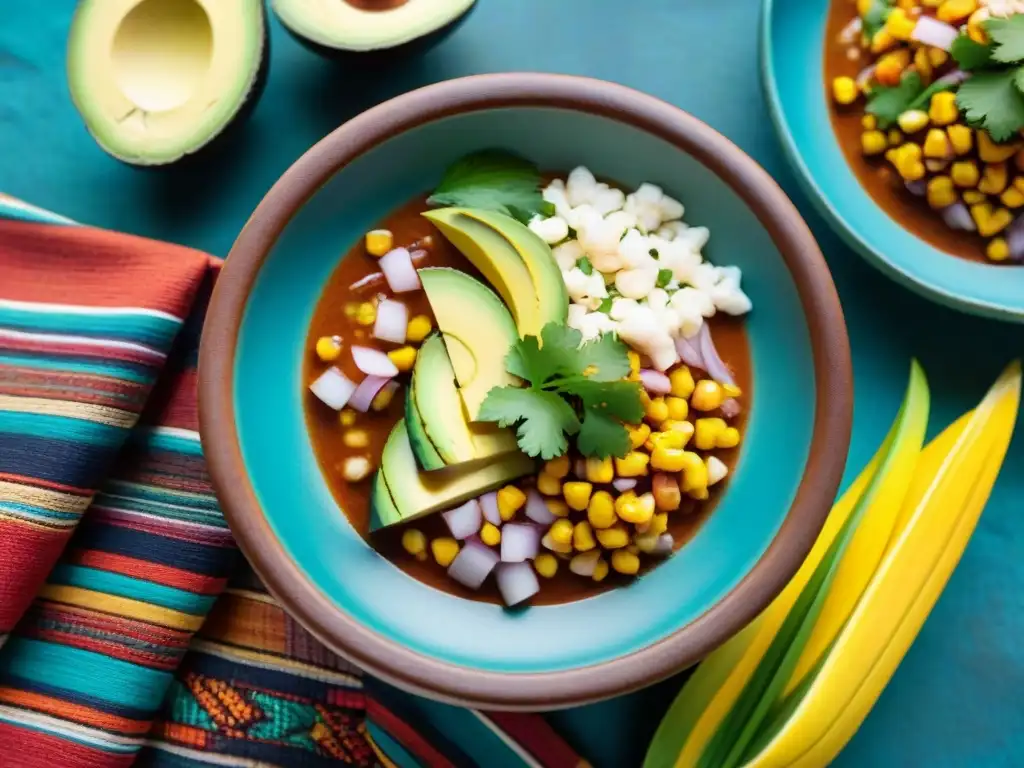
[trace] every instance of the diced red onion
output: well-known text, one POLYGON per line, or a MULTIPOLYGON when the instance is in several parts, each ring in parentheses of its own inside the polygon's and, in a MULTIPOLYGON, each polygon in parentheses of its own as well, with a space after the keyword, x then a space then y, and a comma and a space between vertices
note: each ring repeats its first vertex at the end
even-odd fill
POLYGON ((699 333, 699 339, 701 355, 704 361, 704 369, 710 377, 721 384, 735 384, 734 378, 722 360, 713 342, 708 324, 704 322, 699 333))
POLYGON ((414 266, 410 252, 404 246, 392 250, 379 259, 379 265, 391 289, 396 293, 408 292, 420 289, 421 285, 418 275, 414 266))
POLYGON ((722 403, 720 410, 724 417, 730 419, 736 417, 742 410, 739 402, 734 398, 729 398, 722 403))
POLYGON ((621 493, 634 489, 637 484, 637 480, 634 478, 616 478, 612 483, 614 488, 621 493))
POLYGON ((482 513, 478 501, 474 499, 441 514, 454 538, 461 540, 465 540, 479 532, 482 524, 482 513))
POLYGON ((1024 214, 1016 217, 1006 230, 1005 236, 1007 243, 1009 254, 1009 260, 1018 263, 1024 261, 1024 214))
POLYGON ((507 523, 502 527, 501 544, 501 561, 509 563, 514 563, 534 559, 539 552, 541 534, 540 529, 536 525, 524 523, 507 523))
POLYGON ((927 192, 927 182, 923 179, 915 181, 909 181, 905 182, 906 189, 912 194, 916 196, 924 196, 927 192))
POLYGON ((972 232, 976 230, 976 226, 966 205, 961 202, 956 202, 942 210, 942 216, 946 224, 952 229, 972 232))
POLYGON ((651 553, 655 555, 666 555, 671 554, 674 544, 674 539, 670 533, 663 533, 658 538, 655 546, 651 553))
POLYGON ((482 511, 483 518, 488 522, 496 526, 501 526, 503 522, 499 512, 497 500, 497 492, 493 491, 482 495, 478 500, 482 511))
POLYGON ((917 41, 929 46, 936 47, 948 52, 959 33, 955 27, 934 17, 921 15, 918 19, 917 23, 911 33, 911 40, 917 41))
POLYGON ((555 521, 556 517, 549 509, 544 499, 536 489, 530 489, 527 493, 527 498, 525 508, 525 515, 534 522, 543 525, 549 525, 555 521))
POLYGON ((310 384, 309 388, 315 396, 334 410, 340 410, 350 401, 357 389, 356 385, 350 380, 336 367, 331 367, 325 371, 314 381, 310 384))
POLYGON ((838 36, 838 40, 842 43, 847 44, 853 42, 861 32, 863 27, 862 19, 856 15, 848 24, 843 27, 838 36))
POLYGON ((877 65, 873 64, 866 67, 859 72, 855 79, 858 88, 861 88, 871 80, 875 73, 877 65))
POLYGON ((971 73, 965 71, 960 69, 955 69, 938 78, 935 82, 945 85, 958 85, 971 78, 971 73))
POLYGON ((496 574, 497 584, 503 600, 506 606, 512 607, 527 600, 538 592, 540 588, 536 574, 530 563, 522 562, 520 563, 502 563, 497 567, 496 574))
POLYGON ((349 286, 350 291, 361 293, 371 288, 375 290, 383 287, 386 283, 383 273, 379 272, 374 272, 357 281, 349 286))
POLYGON ((377 314, 373 332, 374 337, 382 340, 400 344, 405 342, 408 322, 408 309, 404 303, 388 299, 383 299, 378 303, 377 314))
POLYGON ((347 403, 355 410, 364 413, 370 409, 373 400, 377 395, 391 380, 387 377, 371 376, 366 376, 356 389, 347 403))
MULTIPOLYGON (((411 259, 414 264, 417 264, 426 258, 429 252, 421 248, 411 250, 410 255, 411 259)), ((431 236, 427 236, 425 239, 429 241, 431 236)), ((412 245, 417 245, 417 242, 412 245)))
POLYGON ((579 458, 574 461, 573 468, 573 474, 580 479, 585 479, 586 475, 586 463, 585 459, 579 458))
POLYGON ((668 394, 671 390, 671 383, 668 376, 659 371, 647 369, 640 369, 639 376, 644 387, 649 393, 656 394, 668 394))
POLYGON ((689 340, 681 336, 675 340, 676 349, 683 363, 694 368, 704 369, 704 362, 701 354, 697 336, 689 340))
POLYGON ((448 568, 448 575, 461 584, 471 589, 478 590, 499 561, 498 554, 477 540, 468 540, 448 568))
POLYGON ((361 346, 353 346, 351 350, 354 362, 357 368, 367 375, 387 378, 391 378, 398 375, 399 370, 387 355, 383 352, 373 348, 361 346))
POLYGON ((570 571, 580 576, 589 577, 593 575, 597 563, 600 557, 600 552, 596 548, 587 552, 574 556, 570 562, 570 571))

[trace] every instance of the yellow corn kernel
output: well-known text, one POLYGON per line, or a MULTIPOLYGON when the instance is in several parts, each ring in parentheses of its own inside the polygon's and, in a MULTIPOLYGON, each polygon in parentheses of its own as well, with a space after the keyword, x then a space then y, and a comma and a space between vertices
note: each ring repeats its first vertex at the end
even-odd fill
POLYGON ((905 181, 916 181, 922 179, 927 172, 921 158, 923 149, 919 145, 908 142, 899 148, 895 164, 896 170, 905 181))
MULTIPOLYGON (((929 117, 927 113, 922 110, 907 110, 900 114, 897 120, 900 129, 906 134, 912 134, 922 130, 928 125, 929 117)), ((889 54, 890 57, 895 54, 889 54)))
POLYGON ((722 404, 725 398, 721 386, 716 382, 706 378, 698 383, 692 396, 690 404, 695 410, 702 411, 712 411, 718 409, 722 404))
POLYGON ((686 461, 685 465, 682 471, 681 486, 682 492, 689 492, 696 488, 706 487, 708 483, 707 469, 705 464, 699 455, 691 452, 687 452, 686 461))
POLYGON ((374 304, 370 302, 364 302, 359 304, 356 312, 355 319, 359 325, 370 326, 375 323, 377 310, 374 304))
POLYGON ((659 535, 653 534, 648 531, 637 535, 634 539, 634 545, 638 551, 647 554, 653 554, 657 548, 659 535))
POLYGON ((741 437, 739 430, 734 427, 728 427, 719 434, 714 447, 720 449, 727 449, 734 448, 739 445, 741 437))
POLYGON ((726 398, 737 398, 742 396, 742 389, 734 383, 722 383, 722 389, 723 393, 726 398))
POLYGON ((927 200, 930 206, 935 209, 942 209, 956 202, 956 193, 952 179, 948 176, 943 175, 933 177, 928 181, 926 190, 927 200))
POLYGON ((417 351, 414 347, 408 346, 404 346, 390 351, 386 354, 400 372, 406 372, 412 369, 416 359, 417 351))
POLYGON ((432 323, 430 317, 426 315, 417 315, 410 319, 407 325, 406 337, 408 341, 416 343, 423 341, 432 329, 432 323))
POLYGON ((381 411, 387 409, 391 403, 397 390, 396 386, 384 386, 374 397, 371 402, 371 409, 374 411, 381 411))
POLYGON ((572 538, 573 545, 576 551, 583 552, 588 551, 595 548, 596 544, 593 528, 589 522, 585 520, 579 522, 574 526, 572 538))
POLYGON ((627 355, 631 373, 638 374, 640 370, 640 357, 638 353, 632 350, 628 350, 627 355))
POLYGON ((586 458, 586 478, 590 483, 603 484, 611 483, 615 477, 613 462, 611 457, 602 459, 594 457, 586 458))
POLYGON ((862 17, 867 14, 870 10, 873 4, 873 0, 856 0, 857 14, 862 17))
POLYGON ((997 195, 1001 193, 1006 189, 1008 181, 1008 171, 1006 162, 992 163, 986 165, 978 186, 979 191, 986 194, 997 195))
POLYGON ((401 542, 403 548, 410 554, 421 560, 426 559, 426 537, 419 529, 405 529, 402 535, 401 542))
POLYGON ((346 481, 351 482, 359 482, 369 476, 373 470, 373 466, 367 457, 361 456, 352 456, 345 459, 342 468, 342 474, 346 481))
POLYGON ((944 159, 950 156, 952 152, 947 134, 943 130, 936 128, 932 128, 927 133, 923 147, 923 153, 925 157, 935 159, 944 159))
POLYGON ((930 102, 928 115, 932 123, 938 126, 947 126, 956 122, 959 118, 959 110, 956 104, 956 93, 949 91, 944 91, 933 95, 930 102))
POLYGON ((556 542, 551 539, 550 535, 546 533, 541 540, 542 545, 548 550, 563 555, 571 555, 572 551, 572 547, 571 543, 561 544, 556 542))
POLYGON ((561 479, 568 475, 570 467, 569 455, 563 455, 546 462, 544 468, 545 473, 554 478, 561 479))
POLYGON ((538 555, 534 560, 534 567, 538 574, 543 577, 549 579, 554 577, 558 570, 558 561, 556 557, 550 553, 545 552, 538 555))
POLYGON ((342 439, 345 446, 351 448, 366 448, 369 444, 369 435, 366 430, 358 429, 351 429, 345 432, 342 439))
POLYGON ((682 438, 676 437, 663 444, 667 447, 680 448, 684 448, 692 437, 694 432, 694 428, 692 423, 688 421, 679 421, 670 419, 662 423, 660 429, 662 434, 669 434, 680 433, 682 438))
POLYGON ((976 9, 970 16, 967 25, 967 34, 973 41, 984 46, 988 43, 988 36, 983 23, 987 21, 990 15, 988 7, 976 9))
POLYGON ((615 523, 617 519, 614 507, 614 502, 611 494, 605 491, 596 491, 590 499, 587 509, 587 518, 590 524, 593 528, 600 529, 608 528, 615 523))
POLYGON ((379 257, 383 256, 389 252, 393 247, 394 240, 392 232, 386 229, 379 229, 367 232, 365 236, 365 247, 369 254, 379 257))
POLYGON ((614 462, 616 474, 620 477, 627 478, 643 476, 647 474, 650 457, 643 453, 636 451, 632 451, 623 458, 615 458, 614 462))
POLYGON ((885 134, 878 130, 867 130, 861 134, 861 148, 864 155, 870 156, 879 155, 886 151, 888 145, 885 134))
POLYGON ((968 19, 969 16, 977 10, 978 6, 977 0, 945 0, 938 8, 936 16, 939 20, 951 24, 958 24, 968 19))
POLYGON ((949 60, 949 55, 946 51, 939 48, 929 47, 928 49, 928 54, 929 60, 933 68, 937 68, 942 66, 949 60))
POLYGON ((993 209, 992 205, 987 202, 971 206, 970 210, 972 218, 977 226, 978 233, 983 237, 990 237, 1002 231, 1012 222, 1013 216, 1006 208, 993 209))
POLYGON ((686 433, 682 430, 671 429, 652 433, 650 440, 650 450, 661 449, 679 449, 683 448, 688 440, 686 433))
POLYGON ((608 549, 616 549, 624 547, 628 545, 630 540, 629 534, 626 528, 621 524, 617 524, 609 528, 597 530, 595 535, 603 548, 608 549))
POLYGON ((459 552, 459 544, 454 538, 446 537, 441 537, 433 540, 430 545, 433 556, 436 562, 443 567, 447 567, 452 563, 459 552))
POLYGON ((558 478, 551 475, 544 471, 539 474, 537 478, 537 488, 540 493, 547 496, 558 496, 562 493, 561 482, 558 478))
POLYGON ((632 449, 637 449, 645 443, 651 434, 651 428, 647 423, 643 423, 637 426, 627 426, 627 430, 629 434, 632 449))
POLYGON ((561 499, 550 498, 545 500, 545 503, 549 511, 556 517, 567 517, 569 514, 569 506, 561 499))
POLYGON ((986 255, 991 261, 1000 262, 1006 260, 1009 256, 1009 249, 1007 241, 1004 238, 998 237, 992 239, 988 244, 986 248, 986 255))
POLYGON ((891 10, 885 22, 885 28, 896 40, 905 41, 909 41, 917 23, 917 19, 910 17, 904 9, 899 7, 891 10))
POLYGON ((669 416, 668 407, 664 398, 660 397, 651 399, 650 403, 645 405, 645 418, 650 422, 656 425, 666 420, 669 416))
POLYGON ((688 366, 682 365, 673 370, 669 375, 671 387, 671 394, 675 397, 688 399, 693 393, 695 386, 695 381, 691 372, 688 366))
POLYGON ((634 575, 638 572, 640 563, 639 558, 635 553, 620 549, 613 552, 611 556, 611 567, 618 572, 627 575, 634 575))
POLYGON ((873 115, 867 114, 862 117, 861 121, 861 125, 864 130, 873 130, 877 128, 877 118, 873 115))
POLYGON ((323 336, 318 339, 315 345, 315 352, 319 359, 324 362, 334 362, 340 355, 342 347, 340 339, 336 336, 323 336))
POLYGON ((972 160, 966 160, 953 163, 951 167, 951 177, 955 185, 962 188, 975 188, 981 176, 980 175, 976 163, 972 160))
POLYGON ((688 415, 689 409, 688 403, 686 399, 679 397, 670 396, 665 399, 668 410, 668 420, 681 421, 686 419, 688 415))
POLYGON ((511 485, 506 485, 497 492, 497 501, 500 518, 504 521, 511 520, 519 509, 525 504, 526 496, 524 492, 515 486, 511 485))
POLYGON ((724 432, 727 427, 726 422, 720 418, 703 418, 696 420, 695 425, 694 446, 700 450, 711 450, 716 446, 719 436, 724 432))
POLYGON ((625 522, 640 526, 648 524, 654 514, 655 506, 655 501, 652 494, 645 494, 639 498, 631 493, 629 498, 621 504, 617 498, 616 509, 619 518, 625 522))
POLYGON ((588 482, 576 481, 572 481, 564 484, 562 491, 566 502, 571 509, 577 511, 582 511, 587 509, 590 500, 592 489, 592 484, 588 482))
POLYGON ((932 77, 933 71, 933 65, 931 64, 926 47, 922 47, 917 49, 913 56, 913 65, 919 75, 926 81, 932 77))
POLYGON ((987 131, 979 130, 977 133, 978 155, 982 162, 989 163, 997 163, 1006 161, 1013 157, 1021 147, 1020 142, 1013 142, 1005 144, 998 144, 992 140, 987 131))
POLYGON ((976 190, 967 190, 963 192, 962 197, 965 203, 969 205, 974 205, 985 202, 988 199, 986 195, 976 190))
POLYGON ((548 532, 555 543, 564 545, 568 544, 572 541, 573 531, 573 525, 571 521, 565 518, 562 518, 555 521, 551 526, 548 532))
POLYGON ((358 310, 359 304, 354 302, 347 302, 344 307, 344 313, 347 318, 353 319, 356 317, 358 310))
POLYGON ((974 142, 973 138, 974 132, 970 127, 957 124, 948 126, 946 130, 955 153, 960 156, 964 155, 972 151, 974 142))
POLYGON ((887 53, 879 58, 875 70, 875 78, 881 85, 888 86, 898 85, 903 71, 909 63, 910 51, 904 48, 887 53))
POLYGON ((694 488, 687 491, 688 495, 695 500, 699 501, 703 501, 708 499, 710 495, 708 487, 697 487, 699 488, 694 488))
POLYGON ((902 132, 897 128, 891 128, 886 135, 888 143, 894 147, 900 147, 902 144, 905 138, 902 132))
POLYGON ((847 76, 835 77, 832 86, 833 99, 839 104, 844 105, 852 104, 859 97, 859 90, 856 83, 853 78, 847 76))
POLYGON ((340 411, 339 418, 340 424, 344 427, 349 427, 355 424, 357 417, 355 411, 347 408, 340 411))
POLYGON ((686 464, 685 454, 688 453, 681 449, 669 449, 657 448, 652 452, 651 459, 651 465, 653 469, 668 472, 680 472, 686 464))
POLYGON ((659 535, 666 532, 668 528, 668 514, 663 512, 653 515, 646 531, 647 534, 659 535))
POLYGON ((873 54, 881 54, 894 46, 897 42, 887 30, 883 28, 875 33, 870 42, 870 49, 873 54))
POLYGON ((609 572, 609 564, 603 559, 598 559, 594 566, 592 578, 595 582, 601 582, 606 578, 609 572))
POLYGON ((1024 193, 1015 186, 1010 186, 1004 191, 1000 197, 1001 203, 1006 207, 1012 209, 1016 209, 1024 206, 1024 193))
POLYGON ((652 482, 652 491, 657 509, 664 511, 675 511, 681 505, 681 495, 679 487, 674 475, 663 473, 655 473, 652 482))
POLYGON ((490 522, 484 522, 479 534, 481 541, 488 546, 497 546, 501 540, 501 532, 499 528, 490 522))

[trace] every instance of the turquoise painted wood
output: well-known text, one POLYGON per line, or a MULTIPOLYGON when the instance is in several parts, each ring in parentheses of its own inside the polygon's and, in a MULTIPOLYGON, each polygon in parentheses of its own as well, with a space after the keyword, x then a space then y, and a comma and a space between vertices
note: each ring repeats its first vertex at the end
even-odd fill
MULTIPOLYGON (((81 221, 187 244, 222 255, 266 189, 306 148, 357 111, 410 88, 469 73, 529 69, 584 74, 623 82, 680 105, 728 135, 779 180, 806 214, 832 266, 851 328, 857 389, 856 420, 848 478, 868 459, 897 408, 912 354, 921 357, 933 384, 933 432, 975 403, 1009 357, 1024 353, 1019 327, 970 318, 930 303, 885 278, 833 235, 797 184, 773 131, 761 90, 758 54, 758 0, 646 0, 626 6, 616 0, 485 0, 464 27, 438 49, 386 71, 356 72, 314 58, 274 26, 272 73, 263 103, 226 152, 202 166, 151 173, 126 168, 104 156, 81 127, 67 97, 61 54, 75 0, 49 0, 45 3, 3 3, 0 9, 0 190, 81 221)), ((926 626, 868 720, 836 763, 840 768, 921 766, 1006 768, 1024 764, 1024 697, 1024 649, 1018 641, 1024 629, 1024 533, 1019 504, 1024 495, 1024 441, 1018 438, 972 543, 926 626)), ((678 679, 615 701, 553 715, 552 720, 597 767, 622 768, 637 765, 664 708, 680 686, 678 679)))

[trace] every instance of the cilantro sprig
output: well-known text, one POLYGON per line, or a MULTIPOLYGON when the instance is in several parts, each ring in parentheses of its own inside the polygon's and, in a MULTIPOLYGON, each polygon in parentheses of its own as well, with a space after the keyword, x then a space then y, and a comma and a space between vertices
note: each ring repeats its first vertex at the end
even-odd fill
POLYGON ((950 52, 962 69, 971 73, 971 77, 960 85, 957 94, 957 105, 972 126, 986 131, 995 142, 1005 142, 1024 129, 1024 15, 1017 14, 1006 18, 991 18, 982 23, 988 41, 980 44, 964 32, 955 39, 950 52))
POLYGON ((583 344, 580 332, 553 321, 543 328, 540 336, 527 336, 512 347, 506 358, 507 371, 527 382, 527 387, 506 386, 492 389, 481 405, 479 420, 497 422, 502 427, 515 427, 520 448, 529 455, 547 460, 564 454, 568 448, 568 437, 576 435, 576 448, 585 456, 604 458, 611 456, 623 457, 630 449, 630 439, 624 423, 638 423, 643 417, 640 383, 623 380, 630 370, 626 346, 613 335, 607 334, 583 344))
POLYGON ((455 206, 491 210, 507 214, 526 224, 535 215, 550 216, 554 214, 554 206, 543 199, 540 189, 541 177, 537 166, 525 159, 504 150, 488 149, 465 156, 448 168, 438 186, 428 200, 428 204, 442 206, 455 206))
POLYGON ((879 86, 873 90, 866 106, 866 111, 876 117, 880 128, 885 129, 896 123, 898 118, 925 90, 920 75, 916 72, 910 72, 902 77, 900 83, 894 86, 879 86))

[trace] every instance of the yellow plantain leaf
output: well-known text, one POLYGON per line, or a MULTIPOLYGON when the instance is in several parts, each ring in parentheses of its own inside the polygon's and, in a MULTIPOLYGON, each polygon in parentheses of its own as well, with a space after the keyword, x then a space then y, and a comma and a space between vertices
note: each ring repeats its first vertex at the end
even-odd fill
POLYGON ((917 634, 961 556, 992 489, 1012 437, 1020 399, 1021 377, 1019 365, 1015 364, 1005 372, 973 414, 956 422, 926 448, 906 501, 911 510, 899 516, 906 521, 814 681, 790 717, 745 768, 819 768, 831 762, 864 720, 917 634))

